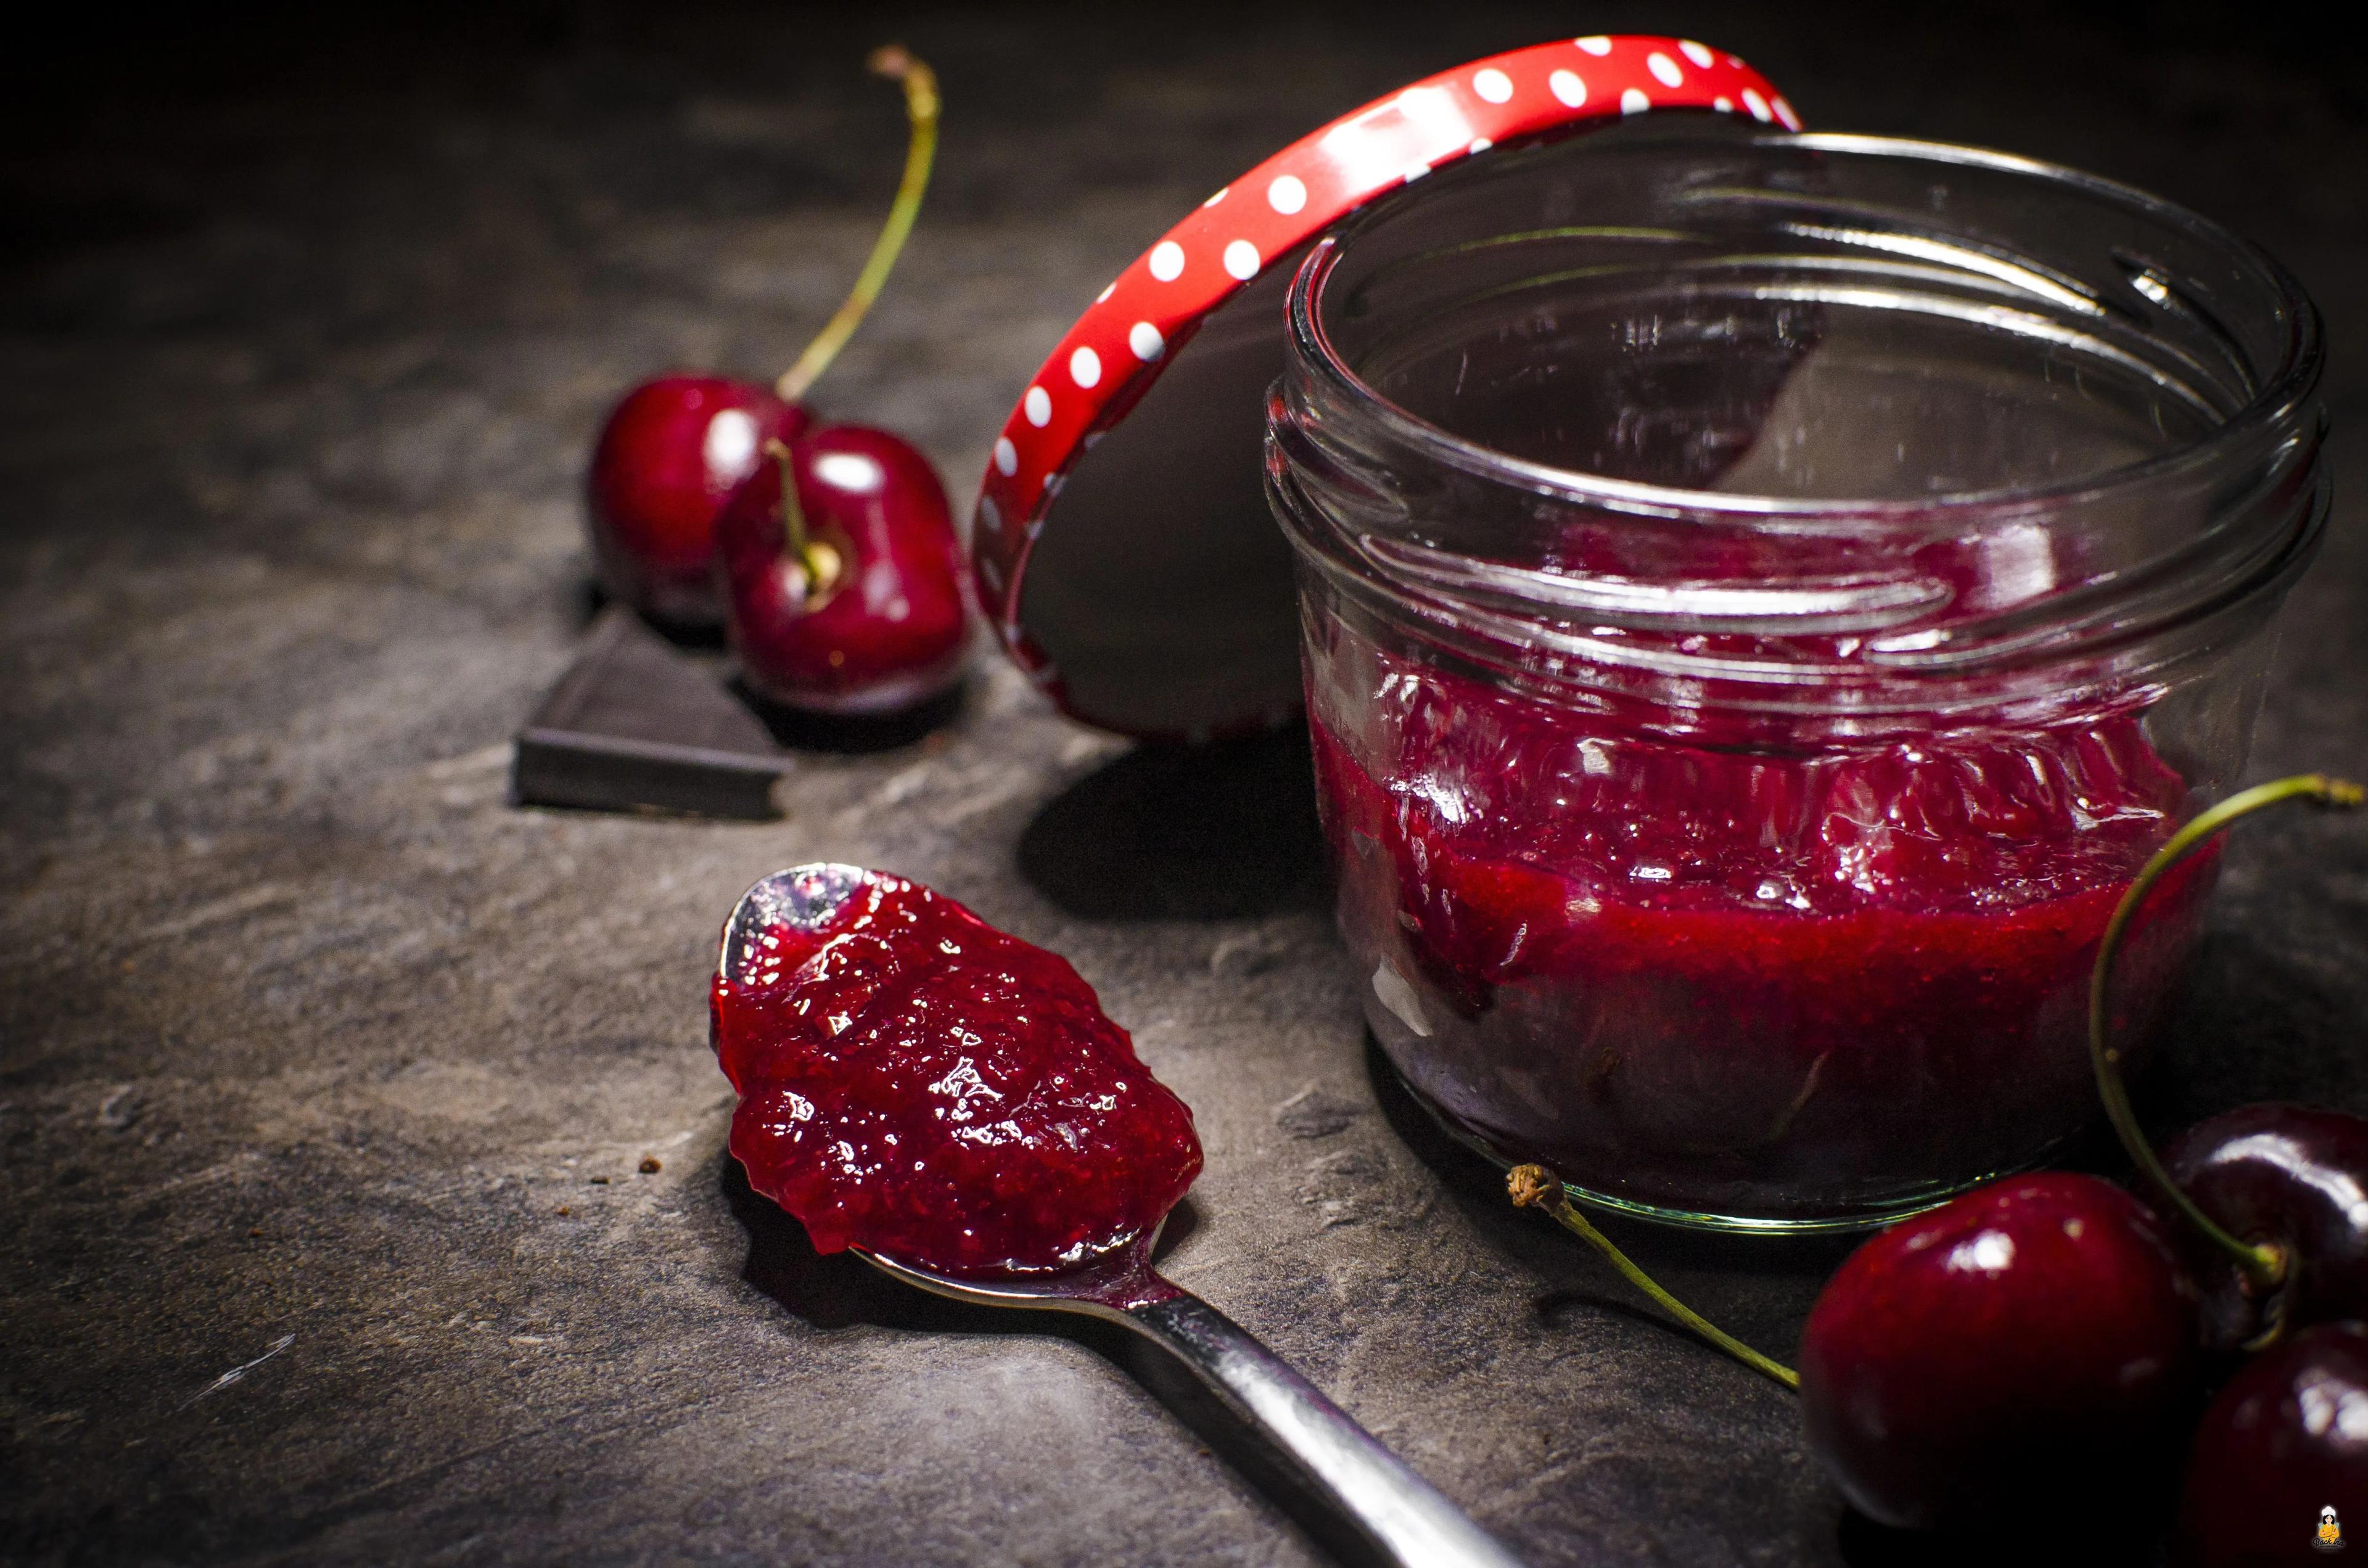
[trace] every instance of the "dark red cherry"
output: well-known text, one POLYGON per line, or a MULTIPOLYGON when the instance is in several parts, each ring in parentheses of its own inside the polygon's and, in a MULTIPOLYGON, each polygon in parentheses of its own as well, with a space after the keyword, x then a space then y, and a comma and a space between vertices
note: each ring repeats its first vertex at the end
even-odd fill
POLYGON ((2085 1175, 2044 1173, 2001 1180, 1901 1223, 1860 1246, 1827 1283, 1805 1325, 1798 1369, 1808 1444, 1851 1504, 1879 1523, 1912 1529, 1998 1526, 2055 1504, 2091 1508, 2101 1496, 2128 1510, 2162 1495, 2196 1392, 2195 1293, 2152 1216, 2123 1189, 2085 1175))
POLYGON ((763 465, 764 442, 795 438, 809 423, 805 413, 759 385, 717 376, 674 374, 637 386, 616 405, 599 435, 588 478, 588 513, 591 538, 603 585, 609 595, 659 621, 683 626, 712 626, 723 618, 716 585, 715 520, 730 494, 763 465))
POLYGON ((2328 1562, 2336 1550, 2358 1548, 2368 1532, 2368 1326, 2351 1323, 2309 1327, 2251 1358, 2222 1390, 2204 1415, 2192 1448, 2180 1502, 2175 1559, 2192 1568, 2251 1568, 2328 1562), (2332 1541, 2321 1537, 2322 1524, 2333 1524, 2332 1541))
POLYGON ((2287 1254, 2286 1279, 2268 1293, 2250 1285, 2235 1263, 2175 1218, 2166 1214, 2163 1228, 2179 1237, 2203 1297, 2203 1331, 2207 1345, 2233 1350, 2282 1322, 2289 1327, 2368 1315, 2368 1119, 2338 1110, 2280 1102, 2238 1107, 2190 1128, 2162 1151, 2163 1165, 2171 1177, 2207 1215, 2245 1244, 2273 1244, 2287 1254))
POLYGON ((895 436, 853 425, 823 427, 787 444, 787 465, 795 471, 795 506, 783 506, 781 448, 732 495, 716 523, 728 625, 744 677, 759 694, 788 706, 819 712, 882 712, 910 705, 947 688, 960 675, 968 633, 966 575, 942 486, 926 457, 895 436))

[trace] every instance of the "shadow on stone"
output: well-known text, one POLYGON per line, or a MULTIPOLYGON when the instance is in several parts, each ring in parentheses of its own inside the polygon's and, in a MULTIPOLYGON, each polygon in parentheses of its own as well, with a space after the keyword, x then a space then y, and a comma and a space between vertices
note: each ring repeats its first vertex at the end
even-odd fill
POLYGON ((2078 1564, 2083 1568, 2142 1568, 2158 1562, 2159 1528, 2129 1516, 2134 1512, 2123 1500, 2100 1496, 2093 1517, 2079 1520, 2053 1517, 2053 1510, 2041 1508, 2026 1520, 2005 1521, 1996 1532, 1898 1530, 1881 1525, 1845 1506, 1839 1524, 1837 1545, 1847 1568, 1993 1568, 2003 1562, 2035 1568, 2078 1564))
POLYGON ((1028 826, 1019 846, 1019 869, 1031 885, 1066 913, 1089 919, 1235 919, 1329 906, 1322 839, 1315 805, 1311 752, 1304 725, 1294 723, 1261 735, 1195 747, 1143 744, 1077 781, 1047 804, 1028 826))
POLYGON ((777 744, 790 750, 849 755, 867 755, 901 749, 917 744, 956 722, 968 700, 971 683, 967 676, 950 689, 911 708, 877 715, 810 713, 787 708, 762 697, 734 673, 726 682, 729 691, 763 722, 777 744))
MULTIPOLYGON (((728 640, 723 624, 692 624, 664 620, 643 613, 639 618, 642 623, 676 648, 690 653, 721 653, 728 649, 728 640)), ((597 577, 580 580, 568 596, 568 608, 574 628, 580 632, 588 630, 613 600, 597 577)))
MULTIPOLYGON (((1607 1313, 1653 1326, 1711 1357, 1724 1358, 1636 1292, 1582 1239, 1564 1233, 1545 1215, 1515 1209, 1508 1198, 1502 1168, 1452 1137, 1433 1112, 1411 1093, 1370 1032, 1367 1036, 1367 1070, 1383 1119, 1404 1145, 1440 1178, 1443 1197, 1463 1214, 1480 1242, 1539 1278, 1531 1309, 1543 1323, 1577 1327, 1587 1316, 1607 1313)), ((1688 1305, 1741 1340, 1785 1362, 1793 1358, 1805 1315, 1823 1282, 1863 1237, 1729 1235, 1682 1230, 1590 1210, 1588 1216, 1606 1237, 1688 1305)))
POLYGON ((604 588, 595 578, 584 578, 575 582, 564 590, 564 607, 570 629, 579 634, 588 631, 610 601, 604 588))
MULTIPOLYGON (((952 1301, 899 1283, 848 1253, 816 1254, 802 1224, 751 1187, 736 1158, 721 1155, 718 1186, 749 1241, 743 1279, 796 1317, 818 1329, 837 1330, 860 1325, 938 1334, 1056 1336, 1086 1347, 1121 1369, 1320 1548, 1351 1568, 1383 1568, 1386 1562, 1326 1500, 1304 1482, 1289 1459, 1174 1358, 1119 1324, 1063 1312, 996 1309, 952 1301)), ((1197 1214, 1189 1196, 1170 1216, 1154 1256, 1162 1258, 1198 1227, 1197 1214)))
POLYGON ((754 1192, 736 1159, 723 1157, 719 1184, 734 1216, 748 1234, 748 1252, 741 1275, 753 1287, 806 1324, 827 1331, 863 1324, 944 1333, 984 1334, 1042 1331, 1042 1325, 1014 1324, 1009 1314, 947 1301, 897 1283, 849 1253, 821 1255, 814 1250, 803 1225, 774 1203, 754 1192))

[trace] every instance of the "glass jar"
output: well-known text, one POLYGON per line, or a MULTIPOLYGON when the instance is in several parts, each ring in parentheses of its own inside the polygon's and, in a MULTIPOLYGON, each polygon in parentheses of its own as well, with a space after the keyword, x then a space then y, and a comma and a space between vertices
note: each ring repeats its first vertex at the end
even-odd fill
MULTIPOLYGON (((2192 212, 2073 171, 1987 152, 1866 137, 1777 134, 1713 117, 1657 117, 1440 171, 1316 245, 1292 285, 1287 371, 1269 400, 1268 495, 1298 559, 1308 710, 1343 936, 1360 969, 1369 1024, 1403 1079, 1455 1132, 1500 1158, 1543 1161, 1585 1200, 1716 1229, 1841 1229, 1880 1221, 2043 1156, 2094 1114, 2084 1001, 2100 929, 2136 869, 2173 830, 2237 778, 2267 676, 2276 609, 2317 549, 2328 510, 2317 312, 2278 263, 2192 212)), ((2202 856, 2149 903, 2120 968, 2120 1024, 2139 1045, 2178 983, 2217 866, 2202 856)))

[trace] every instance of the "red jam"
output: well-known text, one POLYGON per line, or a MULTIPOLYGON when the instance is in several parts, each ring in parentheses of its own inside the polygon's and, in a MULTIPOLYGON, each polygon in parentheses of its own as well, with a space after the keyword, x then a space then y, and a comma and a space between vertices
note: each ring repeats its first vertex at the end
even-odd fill
POLYGON ((958 903, 904 879, 871 872, 813 920, 780 919, 732 949, 712 993, 712 1040, 722 1066, 742 1096, 729 1141, 754 1187, 802 1221, 820 1253, 858 1246, 939 1273, 975 1276, 1054 1271, 1128 1244, 1156 1227, 1197 1176, 1202 1161, 1189 1108, 1143 1066, 1126 1032, 1102 1014, 1093 991, 1064 959, 990 927, 958 903))
MULTIPOLYGON (((1341 926, 1370 982, 1377 1032, 1401 1071, 1437 1108, 1506 1154, 1546 1163, 1573 1183, 1617 1199, 1682 1211, 1799 1220, 1881 1210, 2030 1160, 2095 1112, 2085 1033, 2086 988, 2100 932, 2132 876, 2177 824, 2188 791, 2128 718, 2043 732, 1950 733, 1845 752, 1722 748, 1640 734, 1375 650, 1380 662, 1355 740, 1314 722, 1320 802, 1340 877, 1341 926)), ((2116 975, 2129 998, 2158 998, 2192 944, 2213 865, 2198 857, 2151 898, 2116 975)))

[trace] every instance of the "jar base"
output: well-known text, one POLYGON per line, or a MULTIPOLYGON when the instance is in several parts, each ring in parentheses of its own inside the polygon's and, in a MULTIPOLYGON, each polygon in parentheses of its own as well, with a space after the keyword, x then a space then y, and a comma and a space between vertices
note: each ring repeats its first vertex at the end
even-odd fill
MULTIPOLYGON (((1940 1183, 1896 1199, 1844 1206, 1809 1214, 1779 1216, 1726 1214, 1650 1203, 1601 1192, 1565 1180, 1561 1185, 1571 1200, 1591 1209, 1673 1228, 1718 1233, 1798 1236, 1860 1233, 1878 1230, 1908 1217, 1939 1207, 1958 1195, 2003 1177, 2044 1165, 2069 1140, 2063 1140, 2034 1153, 2033 1157, 1957 1181, 1940 1183)), ((1527 1162, 1498 1148, 1488 1138, 1466 1126, 1424 1094, 1383 1051, 1377 1053, 1397 1087, 1452 1140, 1505 1171, 1527 1162)))

